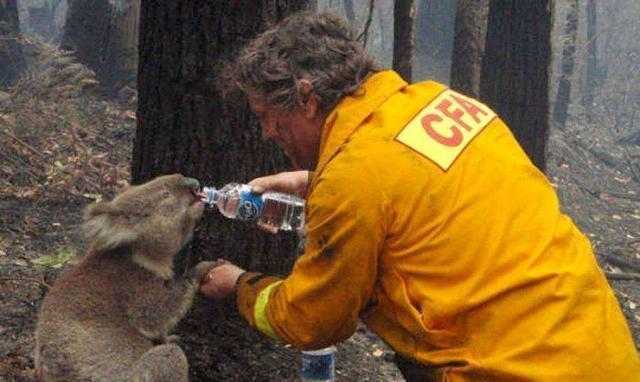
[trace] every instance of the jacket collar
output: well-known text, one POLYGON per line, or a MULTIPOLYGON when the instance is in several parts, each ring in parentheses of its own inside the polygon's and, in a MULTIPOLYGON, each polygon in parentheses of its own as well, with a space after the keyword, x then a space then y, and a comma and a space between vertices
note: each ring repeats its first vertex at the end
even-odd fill
POLYGON ((314 180, 318 179, 318 176, 330 160, 339 152, 341 147, 368 116, 372 113, 393 94, 408 84, 396 72, 388 70, 376 73, 371 76, 357 89, 351 94, 342 98, 325 119, 322 132, 319 159, 315 171, 314 180))

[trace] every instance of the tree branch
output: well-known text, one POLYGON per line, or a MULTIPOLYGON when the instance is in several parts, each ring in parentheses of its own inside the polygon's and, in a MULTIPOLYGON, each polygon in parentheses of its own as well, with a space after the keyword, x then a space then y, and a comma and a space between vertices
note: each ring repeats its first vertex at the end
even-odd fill
POLYGON ((640 273, 621 273, 611 272, 605 271, 604 273, 606 277, 610 280, 630 280, 639 281, 640 279, 640 273))
POLYGON ((369 28, 372 21, 372 17, 375 3, 375 0, 370 0, 369 3, 369 12, 367 20, 366 20, 364 28, 361 34, 357 37, 357 41, 363 41, 362 46, 366 47, 368 35, 369 28))
POLYGON ((1 282, 2 281, 24 281, 36 283, 44 286, 48 289, 52 289, 52 286, 46 282, 46 281, 33 278, 27 278, 7 277, 0 277, 1 282))

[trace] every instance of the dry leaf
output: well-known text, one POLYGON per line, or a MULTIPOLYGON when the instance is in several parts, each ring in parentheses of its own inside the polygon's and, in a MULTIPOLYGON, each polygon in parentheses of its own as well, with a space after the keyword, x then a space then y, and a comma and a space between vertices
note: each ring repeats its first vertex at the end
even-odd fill
POLYGON ((26 260, 22 259, 17 259, 13 261, 14 265, 23 266, 27 266, 28 264, 28 262, 26 260))
POLYGON ((126 117, 132 120, 136 120, 136 115, 135 111, 134 111, 129 110, 124 113, 125 117, 126 117))

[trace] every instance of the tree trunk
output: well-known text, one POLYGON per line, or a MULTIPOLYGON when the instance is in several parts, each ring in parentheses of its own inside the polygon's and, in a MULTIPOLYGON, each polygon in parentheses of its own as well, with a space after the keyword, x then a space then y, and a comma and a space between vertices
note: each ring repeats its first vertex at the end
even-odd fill
POLYGON ((353 0, 344 0, 343 2, 344 4, 345 14, 350 25, 355 29, 354 24, 355 26, 356 20, 354 6, 353 0))
POLYGON ((564 129, 568 114, 568 108, 571 102, 571 88, 575 62, 576 43, 578 26, 578 0, 570 0, 568 4, 562 60, 561 74, 559 82, 557 94, 554 107, 553 116, 560 129, 564 129))
POLYGON ((30 3, 28 7, 29 30, 34 34, 46 41, 50 41, 55 37, 54 28, 54 15, 55 7, 58 3, 58 0, 54 3, 47 1, 34 3, 30 3))
POLYGON ((549 0, 526 1, 510 0, 491 0, 488 20, 485 55, 483 60, 480 91, 481 99, 494 109, 508 125, 535 165, 544 171, 545 165, 545 148, 548 135, 548 116, 549 112, 548 97, 548 75, 551 52, 550 47, 551 13, 549 0))
POLYGON ((588 118, 591 119, 591 109, 593 108, 594 96, 598 82, 597 44, 596 42, 597 10, 595 0, 588 0, 587 5, 587 18, 586 22, 587 40, 587 54, 586 73, 583 92, 582 103, 587 113, 588 118))
POLYGON ((79 61, 92 69, 103 86, 108 90, 116 90, 125 85, 134 86, 136 80, 137 62, 138 23, 140 11, 140 0, 119 0, 112 3, 107 0, 74 0, 69 3, 65 31, 61 48, 74 51, 79 61))
POLYGON ((480 93, 480 78, 482 66, 482 58, 484 53, 486 32, 489 4, 489 0, 459 0, 455 24, 455 28, 454 41, 451 70, 451 88, 462 93, 478 99, 480 93))
MULTIPOLYGON (((221 186, 230 181, 246 182, 256 177, 291 168, 281 151, 262 141, 258 123, 247 105, 240 107, 226 107, 215 85, 222 64, 239 46, 265 28, 265 23, 276 21, 293 12, 307 7, 305 0, 268 0, 258 4, 251 1, 224 2, 210 0, 197 2, 169 0, 161 2, 143 0, 141 10, 138 88, 139 93, 138 124, 133 153, 132 175, 134 183, 139 183, 159 175, 177 172, 197 178, 205 185, 221 186)), ((248 328, 233 306, 200 301, 191 316, 183 321, 179 330, 191 367, 191 381, 255 381, 282 380, 295 375, 298 370, 297 355, 248 328), (273 357, 282 357, 274 366, 273 357)), ((176 270, 180 272, 201 260, 222 257, 249 269, 275 274, 287 274, 297 253, 295 239, 292 234, 270 235, 238 222, 224 218, 214 210, 209 210, 200 224, 192 245, 179 260, 176 270)))
POLYGON ((16 0, 5 0, 0 2, 0 88, 5 88, 13 85, 18 77, 25 68, 25 63, 20 40, 20 25, 18 15, 18 10, 16 0))
POLYGON ((73 0, 68 2, 68 9, 64 34, 61 45, 61 49, 74 51, 78 61, 85 65, 94 71, 99 81, 106 85, 106 73, 109 68, 106 65, 106 55, 109 43, 110 23, 112 8, 108 0, 73 0))
POLYGON ((111 68, 108 75, 107 82, 110 86, 117 89, 125 85, 135 87, 137 74, 137 56, 140 10, 140 0, 121 0, 118 7, 114 7, 110 21, 109 44, 105 53, 106 58, 105 61, 106 65, 111 68))
POLYGON ((394 4, 394 34, 393 57, 393 69, 401 75, 408 82, 412 82, 412 70, 415 47, 415 16, 416 12, 414 0, 408 0, 404 1, 396 1, 394 4))

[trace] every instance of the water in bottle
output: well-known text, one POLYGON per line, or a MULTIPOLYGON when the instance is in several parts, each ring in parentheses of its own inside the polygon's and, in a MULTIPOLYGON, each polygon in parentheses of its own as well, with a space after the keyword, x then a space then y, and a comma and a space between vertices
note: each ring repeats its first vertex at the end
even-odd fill
POLYGON ((286 231, 301 231, 305 224, 304 210, 304 200, 292 195, 275 192, 268 192, 257 194, 251 192, 251 187, 243 184, 230 183, 219 189, 212 187, 203 187, 204 202, 211 206, 215 205, 225 217, 263 225, 268 227, 286 231))
POLYGON ((321 349, 310 351, 302 351, 302 364, 301 379, 305 382, 334 382, 335 378, 336 348, 333 346, 321 349))

